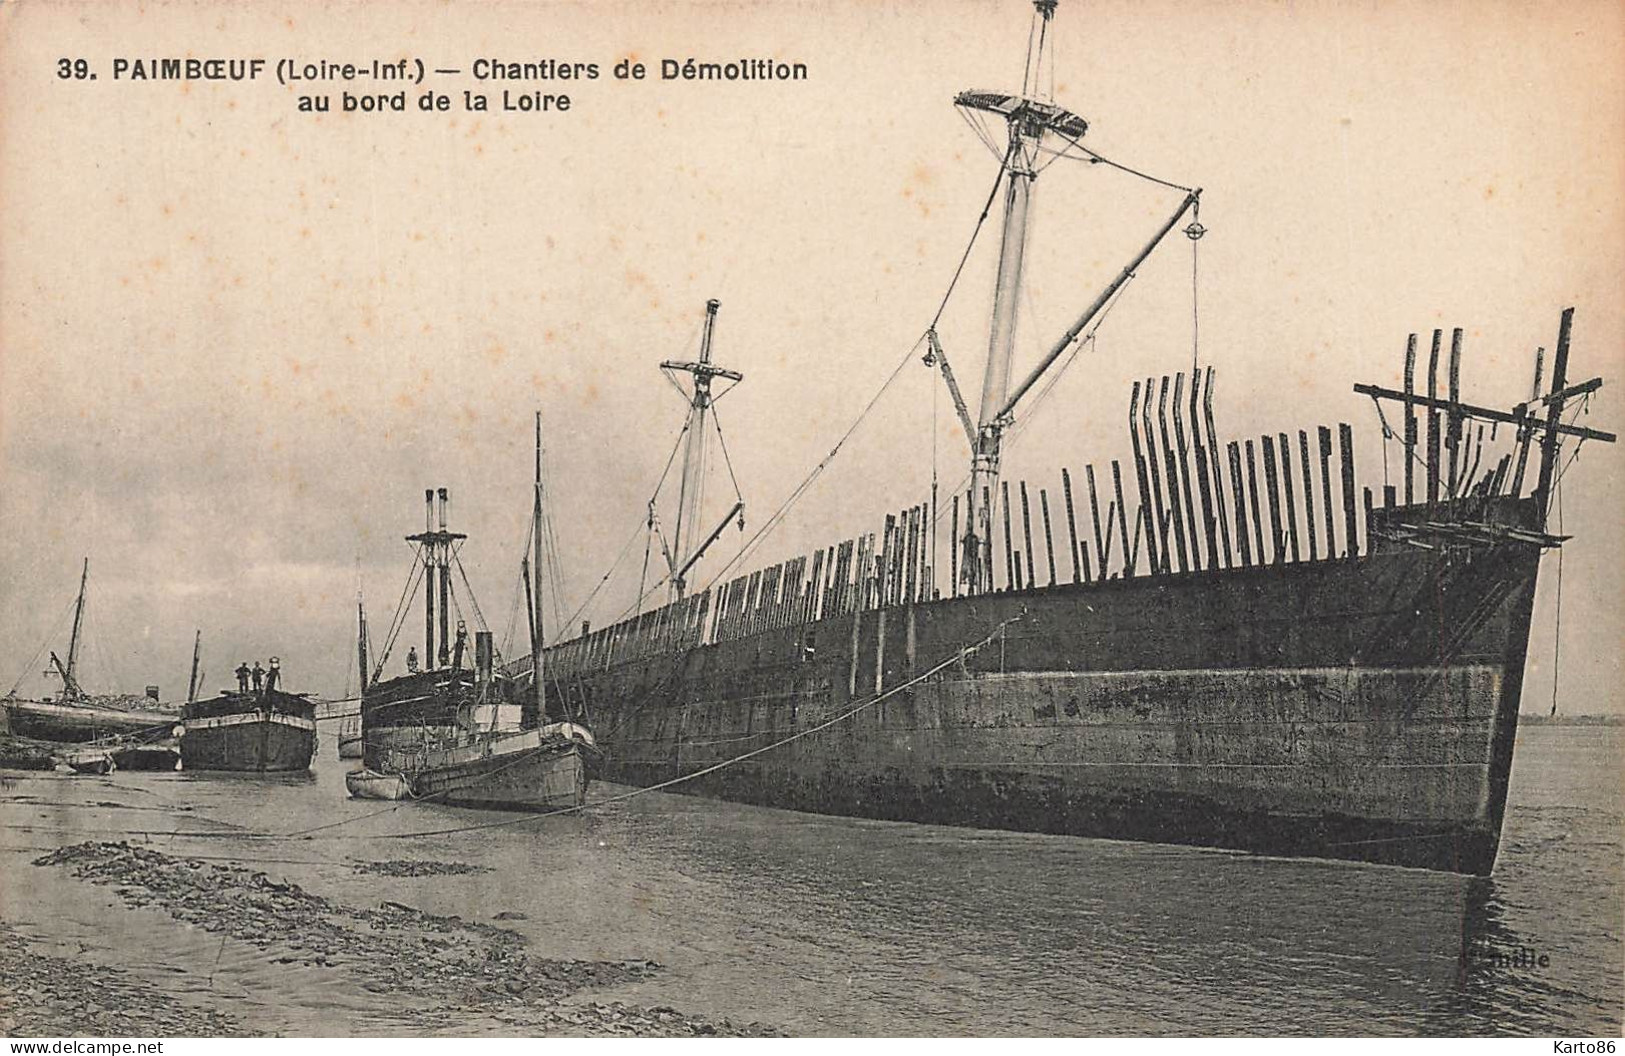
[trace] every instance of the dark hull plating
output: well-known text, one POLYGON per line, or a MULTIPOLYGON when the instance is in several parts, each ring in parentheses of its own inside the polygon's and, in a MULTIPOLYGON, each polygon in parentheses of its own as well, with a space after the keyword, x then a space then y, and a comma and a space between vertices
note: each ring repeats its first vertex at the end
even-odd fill
POLYGON ((227 727, 189 730, 181 740, 181 757, 183 770, 196 771, 282 772, 308 770, 316 748, 315 729, 294 728, 268 719, 227 727))
POLYGON ((778 807, 845 815, 1231 848, 1262 853, 1332 857, 1482 874, 1493 867, 1501 829, 1540 549, 1506 543, 1440 551, 1398 547, 1357 558, 1122 579, 870 609, 626 660, 578 639, 549 653, 550 673, 595 719, 609 780, 641 785, 672 779, 799 734, 798 739, 689 782, 675 790, 778 807), (861 707, 981 640, 1006 619, 1013 621, 987 645, 917 684, 861 707), (859 706, 858 713, 815 732, 814 727, 859 706))

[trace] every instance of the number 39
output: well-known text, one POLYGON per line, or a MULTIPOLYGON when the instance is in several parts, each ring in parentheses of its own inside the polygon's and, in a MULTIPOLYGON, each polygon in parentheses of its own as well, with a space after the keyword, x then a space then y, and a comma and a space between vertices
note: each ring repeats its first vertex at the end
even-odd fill
POLYGON ((72 60, 63 58, 58 60, 57 73, 59 79, 91 79, 90 64, 83 58, 72 60))

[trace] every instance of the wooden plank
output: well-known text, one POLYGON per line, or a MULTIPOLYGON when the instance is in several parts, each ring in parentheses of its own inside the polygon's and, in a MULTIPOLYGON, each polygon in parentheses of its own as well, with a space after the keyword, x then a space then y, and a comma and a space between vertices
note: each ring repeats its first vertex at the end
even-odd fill
POLYGON ((1200 570, 1203 566, 1202 553, 1199 540, 1198 525, 1199 514, 1194 499, 1190 451, 1184 427, 1182 409, 1184 405, 1183 390, 1184 372, 1176 372, 1172 395, 1172 411, 1179 480, 1179 490, 1183 500, 1182 514, 1192 570, 1200 570))
POLYGON ((876 608, 883 609, 892 602, 892 555, 897 549, 897 515, 893 513, 886 513, 886 527, 881 535, 881 552, 875 556, 879 558, 879 581, 875 585, 878 592, 876 608))
POLYGON ((1197 370, 1192 375, 1189 402, 1189 413, 1196 466, 1195 470, 1201 504, 1201 518, 1205 543, 1206 565, 1210 570, 1220 568, 1217 540, 1217 528, 1214 517, 1212 487, 1206 446, 1203 440, 1203 431, 1199 416, 1198 399, 1203 373, 1197 370))
POLYGON ((1438 370, 1442 341, 1442 330, 1434 329, 1429 364, 1427 416, 1427 442, 1426 461, 1428 477, 1427 502, 1430 509, 1438 503, 1440 495, 1441 461, 1439 420, 1438 381, 1438 370))
MULTIPOLYGON (((1489 422, 1506 423, 1517 423, 1527 421, 1516 413, 1472 404, 1462 403, 1459 408, 1465 417, 1489 422)), ((1605 442, 1617 442, 1617 434, 1581 426, 1558 422, 1555 428, 1560 435, 1605 442)), ((1353 391, 1360 394, 1390 400, 1403 400, 1403 393, 1380 386, 1365 384, 1353 385, 1353 391)), ((1450 410, 1449 400, 1413 395, 1413 402, 1421 408, 1435 407, 1442 411, 1450 410)), ((1534 430, 1543 432, 1549 427, 1536 421, 1533 425, 1534 430)))
MULTIPOLYGON (((1541 463, 1535 495, 1540 529, 1544 531, 1547 512, 1550 506, 1558 446, 1558 433, 1556 427, 1560 425, 1564 402, 1560 399, 1551 401, 1546 431, 1542 439, 1541 463)), ((1560 393, 1565 387, 1572 321, 1574 309, 1569 307, 1561 314, 1559 335, 1553 362, 1551 390, 1553 394, 1560 393)))
POLYGON ((913 603, 916 599, 918 587, 917 576, 917 560, 920 541, 920 520, 917 507, 910 507, 905 514, 906 535, 905 568, 903 572, 903 591, 902 602, 913 603))
MULTIPOLYGON (((1136 565, 1133 552, 1130 548, 1126 508, 1124 504, 1119 462, 1115 458, 1112 462, 1112 472, 1115 502, 1118 513, 1119 533, 1124 554, 1124 578, 1134 575, 1136 565)), ((1100 575, 1104 579, 1106 575, 1106 565, 1103 561, 1100 575)), ((1108 537, 1110 533, 1110 511, 1108 511, 1108 537)), ((1106 553, 1109 554, 1109 545, 1106 553)))
POLYGON ((1355 480, 1352 429, 1347 423, 1339 423, 1339 440, 1341 459, 1342 492, 1346 534, 1345 556, 1352 561, 1359 556, 1359 545, 1356 515, 1355 480))
POLYGON ((1057 583, 1049 507, 1046 489, 1040 489, 1040 502, 1049 577, 1049 585, 1053 587, 1057 583))
POLYGON ((1167 476, 1167 508, 1171 524, 1170 533, 1174 539, 1178 571, 1185 572, 1191 568, 1188 545, 1184 526, 1183 503, 1181 499, 1177 453, 1170 437, 1166 406, 1169 394, 1170 378, 1165 375, 1160 380, 1157 413, 1159 431, 1167 476))
POLYGON ((1232 563, 1231 537, 1227 510, 1224 495, 1223 477, 1211 403, 1214 386, 1213 368, 1209 366, 1206 370, 1206 382, 1203 392, 1203 409, 1213 480, 1214 500, 1219 523, 1220 537, 1225 564, 1228 568, 1232 563))
POLYGON ((1247 508, 1244 496, 1240 448, 1237 442, 1231 440, 1226 447, 1229 459, 1230 476, 1235 513, 1236 537, 1241 565, 1245 567, 1252 567, 1250 538, 1246 528, 1247 522, 1247 508))
POLYGON ((1033 539, 1027 486, 1024 480, 1019 482, 1019 491, 1021 502, 1021 510, 1023 537, 1023 543, 1025 550, 1025 583, 1030 587, 1035 584, 1033 539))
POLYGON ((1287 536, 1291 560, 1295 562, 1301 560, 1297 522, 1295 494, 1290 451, 1291 446, 1289 435, 1283 432, 1278 434, 1279 452, 1281 463, 1281 482, 1284 495, 1287 536))
POLYGON ((1253 531, 1253 541, 1258 564, 1263 565, 1270 561, 1269 551, 1264 546, 1262 526, 1262 513, 1257 484, 1257 475, 1255 451, 1253 441, 1249 439, 1244 443, 1246 480, 1250 519, 1253 531))
POLYGON ((1334 525, 1335 519, 1330 472, 1330 461, 1332 453, 1331 430, 1326 426, 1318 426, 1318 432, 1321 486, 1324 510, 1326 537, 1326 555, 1328 560, 1336 558, 1337 549, 1334 525))
POLYGON ((1151 505, 1146 507, 1148 555, 1153 540, 1157 555, 1154 570, 1165 573, 1172 571, 1172 554, 1167 534, 1168 514, 1163 498, 1163 487, 1153 422, 1150 409, 1154 378, 1146 381, 1146 398, 1142 405, 1142 423, 1145 433, 1148 466, 1151 488, 1151 505))
MULTIPOLYGON (((1073 582, 1077 584, 1083 577, 1079 558, 1080 548, 1076 530, 1073 497, 1069 473, 1065 466, 1061 470, 1068 529, 1069 548, 1073 569, 1073 582)), ((1087 550, 1083 549, 1083 556, 1087 558, 1087 550)))
POLYGON ((1143 508, 1136 511, 1133 545, 1130 551, 1130 561, 1132 562, 1138 555, 1142 533, 1142 528, 1145 523, 1145 512, 1143 508))
POLYGON ((1275 451, 1275 441, 1270 435, 1261 437, 1270 524, 1270 550, 1273 563, 1284 563, 1286 555, 1286 548, 1283 542, 1284 528, 1282 523, 1279 490, 1280 483, 1275 451))
POLYGON ((1408 506, 1414 502, 1414 479, 1415 451, 1417 440, 1417 427, 1413 397, 1415 389, 1414 382, 1418 335, 1412 332, 1408 337, 1404 368, 1404 484, 1405 502, 1408 506))
POLYGON ((1111 525, 1110 509, 1108 510, 1106 534, 1102 534, 1101 519, 1099 510, 1095 476, 1092 464, 1087 464, 1086 469, 1086 477, 1089 490, 1091 515, 1093 526, 1093 536, 1100 578, 1104 579, 1108 568, 1110 551, 1109 540, 1111 525))
POLYGON ((1002 496, 1002 513, 1007 575, 1005 586, 1006 590, 1013 589, 1016 579, 1016 569, 1010 519, 1010 501, 1008 481, 1000 481, 1002 496))
MULTIPOLYGON (((1148 481, 1147 460, 1144 454, 1141 436, 1141 417, 1139 413, 1141 398, 1141 383, 1137 380, 1133 384, 1129 412, 1129 425, 1141 508, 1148 509, 1151 501, 1148 481)), ((1148 534, 1147 541, 1148 564, 1151 572, 1156 572, 1159 564, 1155 548, 1155 540, 1148 534)), ((1146 389, 1146 402, 1149 403, 1149 382, 1146 389)), ((1124 546, 1128 545, 1127 533, 1124 532, 1124 546)))
POLYGON ((1317 530, 1315 515, 1315 501, 1311 459, 1307 432, 1303 430, 1298 431, 1300 462, 1304 495, 1305 521, 1308 544, 1309 560, 1314 561, 1318 559, 1317 530))
POLYGON ((1462 328, 1453 328, 1448 363, 1448 399, 1452 409, 1447 412, 1445 443, 1448 450, 1448 474, 1446 478, 1448 493, 1451 498, 1455 498, 1460 482, 1458 476, 1460 450, 1462 441, 1462 415, 1460 409, 1460 369, 1463 333, 1462 328))
MULTIPOLYGON (((1518 417, 1518 426, 1514 456, 1514 474, 1510 494, 1514 499, 1521 493, 1527 464, 1527 456, 1533 432, 1527 420, 1528 411, 1520 406, 1518 417)), ((1540 389, 1544 359, 1544 347, 1538 347, 1536 352, 1533 384, 1531 390, 1531 401, 1540 397, 1540 389)))
POLYGON ((1374 507, 1373 493, 1371 487, 1365 487, 1363 491, 1364 523, 1364 531, 1366 542, 1366 548, 1368 556, 1373 547, 1373 528, 1375 523, 1373 505, 1374 507))

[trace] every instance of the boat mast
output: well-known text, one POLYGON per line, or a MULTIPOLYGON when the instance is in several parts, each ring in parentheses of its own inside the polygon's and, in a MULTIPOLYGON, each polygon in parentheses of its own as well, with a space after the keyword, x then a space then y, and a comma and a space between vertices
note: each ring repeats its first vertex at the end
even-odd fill
MULTIPOLYGON (((705 428, 707 413, 713 401, 711 388, 713 378, 720 377, 737 383, 743 379, 741 373, 712 365, 711 355, 715 321, 720 304, 715 298, 707 302, 699 362, 664 361, 661 366, 664 371, 689 373, 693 380, 678 503, 678 512, 671 551, 672 585, 675 596, 681 598, 685 591, 684 575, 700 554, 721 531, 721 527, 697 546, 688 542, 703 530, 698 521, 703 487, 706 444, 705 428)), ((738 511, 738 507, 723 520, 724 525, 738 511)))
POLYGON ((532 614, 531 660, 537 725, 546 722, 544 672, 544 634, 541 589, 541 577, 543 533, 542 480, 542 434, 541 413, 537 410, 535 418, 535 456, 533 510, 533 530, 529 602, 532 614))
POLYGON ((980 411, 973 444, 970 496, 975 512, 967 523, 961 573, 969 594, 992 590, 991 550, 995 508, 1000 492, 998 485, 1002 437, 1012 423, 1015 407, 1088 325, 1199 199, 1200 190, 1190 190, 1168 221, 1050 349, 1034 370, 1012 391, 1010 382, 1033 183, 1039 170, 1035 164, 1045 134, 1053 134, 1073 145, 1084 136, 1089 125, 1083 118, 1055 105, 1043 85, 1042 67, 1049 52, 1049 28, 1058 0, 1034 0, 1037 16, 1035 47, 1030 48, 1021 95, 974 91, 959 93, 955 105, 1003 117, 1008 127, 1008 144, 1003 160, 1005 185, 1003 226, 980 411))
POLYGON ((420 544, 424 568, 425 618, 425 648, 422 662, 424 670, 433 670, 438 666, 448 666, 451 659, 451 637, 449 623, 452 550, 454 543, 467 538, 466 534, 451 532, 448 528, 449 491, 444 488, 438 488, 439 508, 439 529, 435 529, 435 505, 437 489, 427 488, 425 492, 425 529, 423 533, 406 536, 407 541, 420 544), (440 599, 438 655, 436 651, 436 607, 435 598, 437 577, 440 599))
POLYGON ((363 600, 358 595, 358 635, 357 644, 358 666, 358 696, 364 695, 369 684, 367 626, 363 600))
POLYGON ((82 695, 76 680, 77 653, 79 649, 88 575, 88 556, 84 561, 81 580, 76 605, 68 658, 63 675, 64 679, 63 700, 77 700, 82 695))
POLYGON ((1039 21, 1037 45, 1029 56, 1020 97, 980 92, 960 93, 955 104, 1002 116, 1007 122, 1008 141, 1003 160, 1005 185, 1003 223, 986 364, 971 470, 971 493, 976 512, 965 540, 964 573, 972 594, 988 588, 989 563, 985 549, 991 540, 1002 436, 1010 421, 1007 405, 1028 229, 1029 211, 1040 143, 1048 131, 1076 140, 1088 129, 1084 119, 1035 96, 1042 90, 1040 72, 1049 46, 1048 31, 1057 0, 1034 0, 1039 21))
POLYGON ((187 699, 188 704, 195 702, 198 686, 201 640, 201 630, 199 629, 195 632, 194 650, 192 658, 187 699))
POLYGON ((425 491, 425 529, 422 538, 425 575, 425 648, 422 663, 424 670, 432 670, 436 667, 434 646, 435 634, 435 573, 434 548, 429 541, 433 533, 433 508, 434 495, 432 487, 425 491))

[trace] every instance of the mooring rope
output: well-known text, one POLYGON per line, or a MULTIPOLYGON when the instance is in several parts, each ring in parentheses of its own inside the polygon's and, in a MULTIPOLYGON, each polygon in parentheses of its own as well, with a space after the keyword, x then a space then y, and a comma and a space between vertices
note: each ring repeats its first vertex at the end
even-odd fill
MULTIPOLYGON (((827 729, 855 716, 881 702, 926 680, 975 653, 1003 635, 1007 627, 1026 617, 1024 611, 1001 622, 986 636, 974 644, 962 647, 925 672, 854 706, 829 719, 769 744, 705 767, 699 770, 585 805, 559 808, 550 811, 524 814, 499 821, 406 833, 385 834, 369 838, 390 839, 416 839, 515 826, 562 814, 586 812, 673 787, 721 770, 827 729)), ((380 810, 304 830, 260 838, 295 839, 316 839, 315 834, 339 828, 430 799, 401 801, 380 810)))

